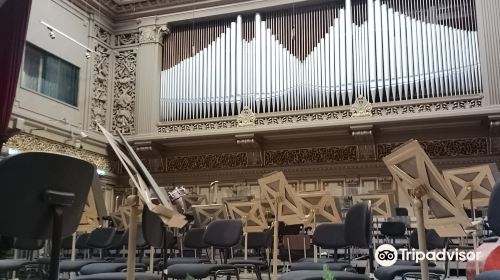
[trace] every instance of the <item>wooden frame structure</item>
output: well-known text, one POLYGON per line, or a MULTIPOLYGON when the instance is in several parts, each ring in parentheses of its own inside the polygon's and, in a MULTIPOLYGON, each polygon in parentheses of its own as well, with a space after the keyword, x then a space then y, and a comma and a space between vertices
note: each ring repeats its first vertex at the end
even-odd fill
POLYGON ((195 221, 198 227, 202 227, 207 226, 211 221, 221 219, 228 219, 228 213, 225 204, 211 204, 209 205, 196 205, 192 206, 194 213, 195 221))
POLYGON ((108 215, 102 191, 98 179, 93 185, 89 192, 87 201, 84 208, 77 231, 80 232, 89 232, 103 225, 103 217, 109 216, 108 215))
POLYGON ((366 194, 362 195, 351 196, 354 204, 360 202, 371 201, 371 208, 373 217, 378 218, 388 218, 394 216, 394 206, 391 202, 389 195, 391 194, 366 194))
POLYGON ((313 192, 308 192, 300 193, 297 195, 300 200, 300 204, 303 209, 303 213, 307 213, 306 218, 304 222, 305 225, 310 225, 314 226, 318 223, 326 222, 333 223, 342 223, 342 217, 338 207, 337 202, 334 196, 328 192, 324 191, 317 191, 313 192))
POLYGON ((244 227, 244 232, 260 232, 266 230, 268 226, 265 215, 265 210, 259 202, 228 202, 227 206, 229 217, 232 219, 239 219, 243 221, 244 227))
POLYGON ((500 179, 500 172, 499 172, 496 164, 492 163, 490 164, 486 164, 462 168, 443 170, 443 176, 446 182, 453 190, 459 201, 468 209, 473 209, 476 207, 487 207, 489 202, 489 198, 493 187, 496 181, 500 179))
POLYGON ((208 203, 208 199, 206 195, 190 194, 186 194, 183 198, 184 201, 187 209, 191 208, 192 206, 199 205, 205 205, 208 203))

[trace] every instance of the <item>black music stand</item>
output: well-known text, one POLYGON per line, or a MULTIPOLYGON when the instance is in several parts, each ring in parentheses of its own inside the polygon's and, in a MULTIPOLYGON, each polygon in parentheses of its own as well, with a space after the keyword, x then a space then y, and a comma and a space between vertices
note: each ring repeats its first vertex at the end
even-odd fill
POLYGON ((91 185, 98 183, 96 168, 93 164, 79 159, 63 155, 38 152, 29 152, 8 157, 0 161, 0 226, 0 235, 5 236, 32 239, 52 239, 49 280, 57 280, 59 272, 59 256, 62 238, 69 236, 77 229, 91 185))

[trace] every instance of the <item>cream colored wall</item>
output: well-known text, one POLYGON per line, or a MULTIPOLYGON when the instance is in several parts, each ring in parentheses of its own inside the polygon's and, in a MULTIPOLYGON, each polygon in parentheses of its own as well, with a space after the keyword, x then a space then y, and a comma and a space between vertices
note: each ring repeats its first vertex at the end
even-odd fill
MULTIPOLYGON (((23 131, 63 143, 72 144, 71 137, 71 131, 75 135, 85 130, 86 125, 87 105, 90 84, 91 60, 87 59, 85 49, 56 32, 56 39, 51 39, 47 28, 41 24, 42 20, 68 35, 84 45, 91 47, 89 15, 85 13, 67 1, 57 0, 33 0, 26 41, 78 67, 79 71, 78 105, 72 106, 22 87, 23 70, 21 65, 19 84, 14 106, 12 119, 19 118, 25 119, 23 131)), ((105 153, 102 137, 93 134, 88 139, 83 139, 85 149, 105 153)))

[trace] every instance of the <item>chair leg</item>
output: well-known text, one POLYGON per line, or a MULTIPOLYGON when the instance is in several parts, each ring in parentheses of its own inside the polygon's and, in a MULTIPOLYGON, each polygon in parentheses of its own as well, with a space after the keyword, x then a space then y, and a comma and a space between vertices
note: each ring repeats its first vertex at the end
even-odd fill
POLYGON ((262 280, 262 277, 261 272, 259 266, 260 265, 255 265, 254 267, 254 271, 256 275, 257 280, 262 280))

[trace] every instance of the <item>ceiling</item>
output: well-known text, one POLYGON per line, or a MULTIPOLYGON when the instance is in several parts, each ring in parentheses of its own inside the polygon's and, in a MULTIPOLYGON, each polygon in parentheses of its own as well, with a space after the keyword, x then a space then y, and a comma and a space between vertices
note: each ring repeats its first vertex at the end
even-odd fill
POLYGON ((201 1, 195 0, 68 0, 81 8, 87 11, 93 10, 104 14, 111 18, 113 21, 117 21, 137 18, 156 15, 186 11, 203 8, 248 1, 250 0, 205 0, 201 1))

